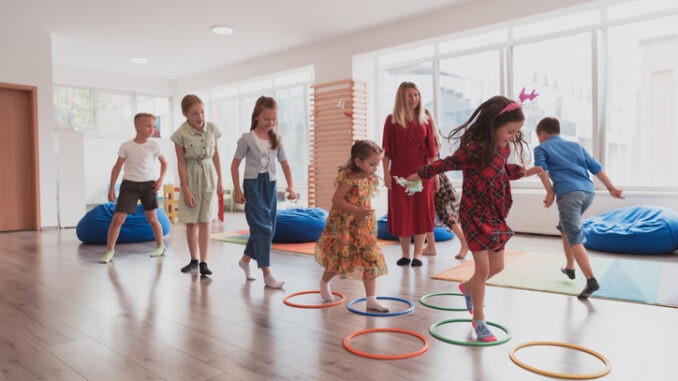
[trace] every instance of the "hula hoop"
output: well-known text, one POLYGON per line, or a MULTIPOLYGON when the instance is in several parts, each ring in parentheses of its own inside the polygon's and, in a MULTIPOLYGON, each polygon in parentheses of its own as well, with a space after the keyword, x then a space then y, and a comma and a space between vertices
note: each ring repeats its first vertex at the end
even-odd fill
POLYGON ((448 319, 432 324, 429 329, 430 334, 436 338, 442 341, 453 344, 467 346, 479 346, 477 347, 492 346, 499 345, 507 342, 512 338, 511 333, 509 329, 497 323, 486 321, 486 324, 493 326, 498 328, 506 333, 506 337, 500 340, 493 342, 471 341, 460 341, 448 338, 441 335, 436 332, 435 329, 437 327, 444 324, 458 322, 472 322, 472 319, 448 319))
POLYGON ((539 341, 535 342, 528 342, 518 345, 511 350, 509 354, 512 361, 517 365, 525 369, 538 374, 556 378, 567 379, 577 379, 581 380, 598 378, 607 375, 611 370, 611 366, 608 359, 599 353, 584 347, 566 343, 558 342, 539 341), (530 346, 552 346, 569 348, 589 354, 601 360, 605 366, 605 369, 597 373, 581 374, 569 374, 546 371, 526 364, 519 360, 515 354, 518 350, 530 346))
POLYGON ((467 308, 460 308, 444 307, 431 304, 425 301, 428 298, 432 297, 445 295, 458 296, 465 296, 461 293, 449 292, 439 292, 437 293, 433 293, 422 296, 419 301, 423 305, 427 307, 440 310, 451 311, 467 311, 467 308))
POLYGON ((408 300, 401 298, 396 297, 380 296, 375 297, 379 300, 393 300, 402 302, 407 304, 410 306, 408 309, 400 311, 381 313, 383 312, 375 312, 361 311, 354 308, 353 307, 354 304, 364 301, 366 301, 366 298, 362 298, 356 299, 350 302, 347 306, 348 310, 354 313, 369 316, 378 316, 383 317, 404 315, 413 311, 415 307, 414 303, 408 300))
POLYGON ((425 352, 429 349, 430 345, 429 341, 422 335, 418 333, 402 329, 394 328, 372 328, 355 332, 347 336, 344 340, 344 347, 349 351, 357 355, 374 359, 385 360, 405 359, 417 356, 425 352), (405 334, 417 337, 419 339, 424 343, 423 347, 416 351, 408 353, 396 355, 382 355, 369 353, 360 351, 354 348, 350 345, 350 341, 357 336, 368 333, 375 333, 378 332, 393 332, 405 334))
POLYGON ((290 302, 289 299, 297 296, 302 295, 316 293, 320 293, 320 290, 313 290, 307 291, 296 292, 289 295, 282 300, 287 305, 298 308, 323 308, 335 306, 340 304, 344 302, 346 298, 343 294, 333 291, 332 294, 340 297, 340 299, 336 301, 320 304, 314 304, 316 305, 308 304, 301 304, 290 302))

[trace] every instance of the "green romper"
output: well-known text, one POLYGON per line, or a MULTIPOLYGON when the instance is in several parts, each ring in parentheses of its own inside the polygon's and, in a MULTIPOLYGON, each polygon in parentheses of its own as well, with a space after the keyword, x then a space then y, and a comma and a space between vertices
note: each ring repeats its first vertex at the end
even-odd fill
POLYGON ((183 148, 184 156, 186 163, 186 175, 189 188, 195 199, 196 205, 192 208, 184 204, 183 193, 180 197, 180 202, 178 210, 178 223, 199 223, 210 222, 217 217, 217 175, 213 160, 217 139, 222 135, 215 125, 206 121, 204 131, 197 131, 186 122, 177 129, 171 137, 172 141, 183 148))

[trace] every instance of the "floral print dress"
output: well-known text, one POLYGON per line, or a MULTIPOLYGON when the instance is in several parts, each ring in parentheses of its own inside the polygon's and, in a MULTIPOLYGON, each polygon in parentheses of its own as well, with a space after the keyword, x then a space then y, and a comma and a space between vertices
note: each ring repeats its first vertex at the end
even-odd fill
MULTIPOLYGON (((347 279, 367 281, 388 273, 387 267, 380 247, 377 242, 377 222, 374 214, 367 218, 357 216, 351 213, 332 207, 326 222, 325 228, 315 247, 315 257, 317 262, 327 270, 336 273, 343 279, 347 279)), ((364 178, 356 175, 347 169, 341 169, 335 181, 335 188, 342 184, 347 184, 352 187, 346 196, 346 200, 353 205, 371 208, 371 195, 378 190, 378 180, 374 178, 364 178)))

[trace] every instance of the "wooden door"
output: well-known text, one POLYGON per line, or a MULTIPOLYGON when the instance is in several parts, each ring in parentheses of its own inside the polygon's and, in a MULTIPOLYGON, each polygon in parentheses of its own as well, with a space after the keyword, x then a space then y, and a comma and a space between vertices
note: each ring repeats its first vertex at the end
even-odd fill
POLYGON ((0 232, 23 230, 40 230, 39 180, 38 159, 37 92, 36 87, 0 83, 0 225, 0 232))

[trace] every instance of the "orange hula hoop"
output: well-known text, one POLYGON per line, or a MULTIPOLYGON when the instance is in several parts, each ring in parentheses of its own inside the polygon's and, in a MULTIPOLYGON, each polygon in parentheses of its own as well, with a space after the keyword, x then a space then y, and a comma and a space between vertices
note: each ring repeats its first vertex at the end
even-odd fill
POLYGON ((290 302, 289 299, 301 295, 316 293, 320 293, 320 290, 313 290, 307 291, 296 292, 289 295, 282 300, 287 305, 298 308, 325 308, 335 306, 343 303, 346 299, 344 295, 340 293, 332 291, 332 294, 341 298, 339 300, 327 303, 311 305, 312 304, 301 304, 290 302))
POLYGON ((381 360, 386 360, 405 359, 417 356, 429 350, 430 344, 426 337, 420 334, 415 332, 397 328, 371 328, 357 331, 347 336, 344 340, 344 347, 349 351, 357 355, 369 358, 381 360), (410 335, 419 338, 424 344, 424 346, 418 350, 413 352, 396 355, 382 355, 364 352, 357 350, 350 345, 350 342, 354 337, 368 333, 375 333, 378 332, 392 332, 410 335))

